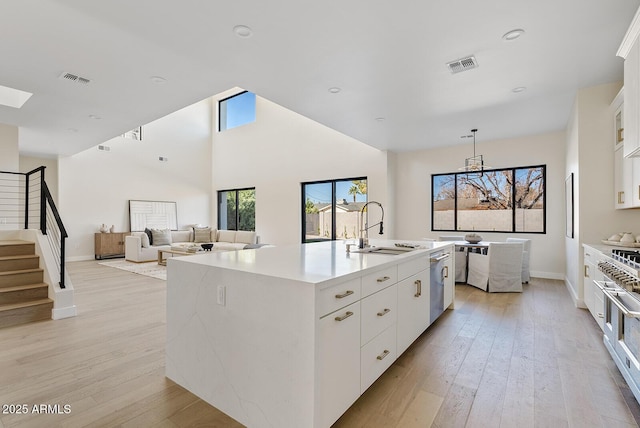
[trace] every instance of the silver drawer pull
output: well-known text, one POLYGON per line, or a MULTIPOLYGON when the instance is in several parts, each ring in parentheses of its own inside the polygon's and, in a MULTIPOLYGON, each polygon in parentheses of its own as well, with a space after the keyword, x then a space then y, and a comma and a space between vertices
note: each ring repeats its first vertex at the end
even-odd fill
POLYGON ((381 354, 377 356, 377 360, 382 360, 390 354, 390 351, 388 350, 383 350, 385 351, 381 354))
POLYGON ((350 295, 354 294, 354 291, 348 290, 347 291, 341 294, 336 294, 334 298, 341 299, 350 295))
POLYGON ((386 308, 382 311, 377 313, 377 316, 381 317, 385 315, 390 312, 390 309, 386 308))
POLYGON ((385 276, 381 278, 379 278, 378 277, 377 282, 384 282, 390 279, 390 277, 389 276, 385 276))
POLYGON ((604 318, 604 314, 601 312, 597 312, 596 314, 598 318, 604 318))
POLYGON ((354 313, 350 311, 347 311, 344 316, 339 316, 335 317, 335 320, 338 321, 342 321, 353 315, 354 315, 354 313))
POLYGON ((420 297, 421 295, 421 280, 418 280, 414 281, 414 283, 416 286, 416 292, 414 295, 414 297, 420 297))

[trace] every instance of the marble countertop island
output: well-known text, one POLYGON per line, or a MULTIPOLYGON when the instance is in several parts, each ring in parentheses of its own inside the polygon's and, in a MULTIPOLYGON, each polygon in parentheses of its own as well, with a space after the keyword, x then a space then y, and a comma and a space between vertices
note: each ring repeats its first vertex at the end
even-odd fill
POLYGON ((418 257, 436 250, 451 247, 451 242, 441 241, 373 240, 369 241, 372 247, 393 247, 396 243, 418 245, 418 249, 399 255, 390 255, 359 252, 353 241, 331 241, 281 246, 268 247, 252 250, 206 253, 180 259, 180 262, 190 263, 287 279, 316 284, 323 283, 327 281, 348 279, 366 269, 377 268, 418 257), (351 252, 347 253, 346 244, 354 244, 351 248, 351 252))
POLYGON ((345 241, 336 241, 184 256, 168 260, 166 376, 248 427, 330 427, 429 324, 429 277, 430 255, 435 252, 453 252, 452 242, 370 240, 373 246, 393 247, 396 242, 419 244, 422 248, 397 255, 347 252, 345 241), (416 307, 418 317, 427 319, 416 327, 413 317, 402 317, 410 311, 401 309, 403 298, 416 307))

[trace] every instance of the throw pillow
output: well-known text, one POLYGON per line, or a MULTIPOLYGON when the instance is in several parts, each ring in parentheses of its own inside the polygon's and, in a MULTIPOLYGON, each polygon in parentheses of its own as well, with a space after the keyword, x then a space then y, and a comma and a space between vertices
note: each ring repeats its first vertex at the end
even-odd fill
POLYGON ((149 239, 149 244, 152 245, 153 245, 153 236, 151 230, 149 228, 145 228, 144 232, 146 233, 149 239))
POLYGON ((211 235, 211 228, 209 227, 198 227, 194 228, 194 242, 197 243, 207 243, 212 241, 210 239, 211 235))
POLYGON ((153 238, 153 246, 169 245, 172 243, 170 230, 151 229, 152 234, 153 238))
POLYGON ((141 243, 142 248, 149 248, 150 246, 150 241, 148 235, 145 233, 140 233, 141 243))

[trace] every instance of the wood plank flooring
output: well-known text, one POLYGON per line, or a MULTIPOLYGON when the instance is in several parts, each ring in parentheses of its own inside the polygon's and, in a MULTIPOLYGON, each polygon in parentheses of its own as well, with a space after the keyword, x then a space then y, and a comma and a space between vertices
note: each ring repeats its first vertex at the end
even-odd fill
MULTIPOLYGON (((639 426, 640 408, 606 351, 597 325, 586 310, 575 309, 562 282, 533 279, 523 293, 491 294, 463 285, 456 285, 456 310, 445 312, 339 420, 334 427, 629 427, 639 426)), ((88 262, 73 262, 67 266, 74 285, 79 315, 75 318, 10 327, 0 330, 0 405, 28 405, 27 414, 3 414, 0 408, 0 427, 236 427, 241 425, 164 377, 165 307, 165 282, 88 262), (33 405, 50 405, 48 414, 33 413, 33 405), (66 414, 64 405, 71 406, 66 414)))

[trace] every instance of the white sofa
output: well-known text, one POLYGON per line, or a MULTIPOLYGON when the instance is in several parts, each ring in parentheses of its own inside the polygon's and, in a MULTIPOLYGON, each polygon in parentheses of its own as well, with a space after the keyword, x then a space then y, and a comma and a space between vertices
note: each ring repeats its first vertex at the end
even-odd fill
POLYGON ((203 239, 202 233, 198 233, 198 239, 195 238, 196 235, 193 230, 186 230, 170 231, 171 238, 170 243, 162 245, 152 245, 149 240, 145 232, 133 232, 125 238, 125 259, 129 261, 138 262, 144 262, 158 260, 158 250, 181 249, 186 249, 194 246, 198 247, 203 243, 214 243, 212 251, 223 251, 240 250, 250 248, 257 248, 257 236, 255 232, 245 231, 221 230, 211 229, 208 234, 208 239, 203 239))

